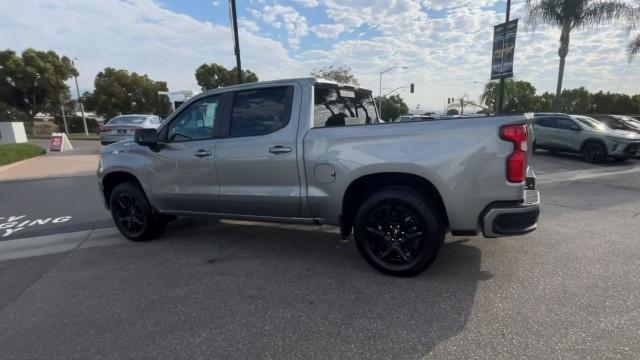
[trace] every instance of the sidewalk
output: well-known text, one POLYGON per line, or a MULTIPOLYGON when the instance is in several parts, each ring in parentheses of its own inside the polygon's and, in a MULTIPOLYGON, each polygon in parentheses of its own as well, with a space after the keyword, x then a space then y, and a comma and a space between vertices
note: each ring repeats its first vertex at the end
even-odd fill
POLYGON ((0 167, 0 181, 6 181, 27 179, 87 175, 94 174, 98 167, 99 159, 99 154, 88 154, 85 152, 72 150, 72 151, 60 153, 51 153, 16 163, 0 167))

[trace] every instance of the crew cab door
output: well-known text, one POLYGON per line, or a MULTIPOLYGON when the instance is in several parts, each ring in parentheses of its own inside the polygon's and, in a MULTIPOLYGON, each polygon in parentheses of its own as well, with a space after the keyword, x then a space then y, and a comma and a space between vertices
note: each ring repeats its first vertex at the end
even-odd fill
POLYGON ((215 159, 215 143, 220 134, 223 123, 222 119, 227 111, 223 95, 213 95, 192 102, 171 119, 167 126, 163 127, 159 135, 162 143, 156 152, 152 153, 149 172, 153 202, 160 210, 169 211, 192 212, 216 212, 219 188, 217 177, 215 159))
POLYGON ((230 94, 231 107, 229 120, 225 129, 226 137, 216 141, 216 164, 220 190, 219 201, 221 213, 274 217, 299 217, 301 205, 301 183, 299 177, 296 142, 302 89, 298 84, 283 86, 269 86, 257 87, 250 90, 240 90, 230 94))
POLYGON ((542 117, 534 119, 534 141, 537 146, 548 147, 555 147, 556 145, 554 139, 554 133, 557 122, 555 118, 551 117, 542 117))
POLYGON ((575 151, 580 151, 581 146, 582 142, 582 137, 580 136, 581 128, 573 119, 567 118, 558 118, 556 133, 556 140, 559 146, 575 151))

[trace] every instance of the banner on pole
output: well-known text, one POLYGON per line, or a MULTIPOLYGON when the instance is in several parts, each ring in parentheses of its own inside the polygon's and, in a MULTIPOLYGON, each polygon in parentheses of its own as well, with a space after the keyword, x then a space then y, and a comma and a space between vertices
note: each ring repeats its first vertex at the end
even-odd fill
POLYGON ((513 77, 513 67, 518 23, 518 19, 517 19, 495 26, 494 31, 491 80, 513 77))

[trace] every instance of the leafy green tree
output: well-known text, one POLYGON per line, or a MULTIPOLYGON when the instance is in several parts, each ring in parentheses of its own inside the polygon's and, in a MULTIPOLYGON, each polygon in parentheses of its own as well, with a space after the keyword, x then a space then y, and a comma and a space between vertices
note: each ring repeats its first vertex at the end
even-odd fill
POLYGON ((69 99, 69 89, 65 82, 74 75, 79 75, 69 59, 65 56, 61 57, 53 51, 38 51, 30 48, 23 51, 21 57, 11 50, 0 51, 0 101, 1 101, 26 113, 31 118, 40 111, 58 112, 62 102, 69 99))
POLYGON ((576 89, 567 89, 563 90, 562 95, 562 112, 572 114, 584 114, 589 112, 591 103, 591 94, 583 87, 576 89))
POLYGON ((628 5, 620 1, 578 0, 527 0, 528 15, 525 21, 533 27, 542 24, 550 25, 561 29, 560 46, 558 53, 560 59, 554 108, 557 112, 561 110, 561 97, 566 58, 569 52, 570 36, 573 30, 591 27, 616 22, 630 21, 634 14, 633 9, 628 5))
MULTIPOLYGON (((214 63, 210 64, 203 64, 196 69, 195 76, 198 84, 201 88, 204 91, 218 88, 237 84, 237 66, 228 71, 224 66, 214 63)), ((242 77, 243 83, 260 81, 254 72, 249 70, 242 70, 242 77)))
MULTIPOLYGON (((531 83, 524 81, 519 81, 511 79, 506 79, 505 84, 505 103, 503 111, 508 112, 524 112, 533 111, 536 104, 536 89, 531 83)), ((498 103, 499 91, 499 82, 495 81, 490 81, 485 86, 483 93, 480 98, 482 103, 487 107, 494 110, 498 103)))
MULTIPOLYGON (((395 119, 400 116, 408 113, 409 108, 400 96, 401 95, 396 94, 391 96, 382 98, 382 102, 381 109, 377 109, 381 112, 381 118, 386 121, 390 121, 395 119)), ((380 102, 380 97, 376 97, 375 104, 379 106, 380 102)))
POLYGON ((90 95, 86 93, 83 97, 88 110, 93 110, 98 114, 109 118, 117 115, 134 113, 155 114, 164 117, 171 112, 171 106, 166 96, 159 96, 158 91, 167 91, 167 82, 151 80, 147 75, 140 75, 134 72, 130 73, 126 70, 107 67, 96 75, 94 83, 95 91, 90 95))
POLYGON ((334 81, 340 83, 357 85, 358 82, 353 73, 351 68, 346 66, 337 67, 331 66, 315 69, 311 70, 311 76, 318 78, 321 78, 334 81))

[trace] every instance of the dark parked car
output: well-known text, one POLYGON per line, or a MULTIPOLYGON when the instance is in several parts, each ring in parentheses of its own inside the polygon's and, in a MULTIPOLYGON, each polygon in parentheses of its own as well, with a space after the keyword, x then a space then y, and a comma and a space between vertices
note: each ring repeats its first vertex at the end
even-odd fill
POLYGON ((640 134, 640 121, 634 118, 629 116, 619 115, 611 115, 595 114, 593 115, 586 115, 602 122, 610 128, 616 130, 623 130, 635 132, 640 134))

